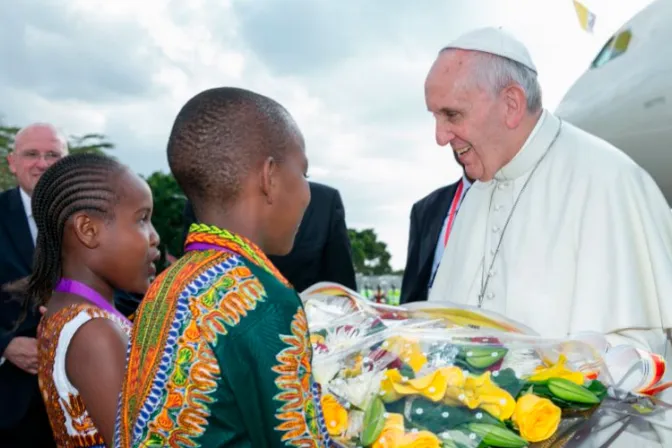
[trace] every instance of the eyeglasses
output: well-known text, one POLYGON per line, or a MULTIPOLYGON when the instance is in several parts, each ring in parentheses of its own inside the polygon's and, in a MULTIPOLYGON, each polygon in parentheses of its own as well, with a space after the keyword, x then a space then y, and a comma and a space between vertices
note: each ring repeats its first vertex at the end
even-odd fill
POLYGON ((42 159, 49 163, 55 162, 59 160, 64 156, 58 152, 50 151, 43 154, 38 151, 34 150, 30 150, 28 151, 21 152, 17 154, 17 155, 25 160, 32 162, 36 162, 42 159))

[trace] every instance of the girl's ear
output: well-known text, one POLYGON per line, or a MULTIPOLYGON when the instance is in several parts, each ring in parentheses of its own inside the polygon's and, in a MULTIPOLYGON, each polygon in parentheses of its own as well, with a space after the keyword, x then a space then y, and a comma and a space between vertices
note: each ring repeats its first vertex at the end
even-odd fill
POLYGON ((75 234, 81 243, 89 249, 93 249, 99 246, 100 228, 102 224, 99 219, 94 219, 86 214, 84 213, 79 213, 74 216, 73 221, 75 234))

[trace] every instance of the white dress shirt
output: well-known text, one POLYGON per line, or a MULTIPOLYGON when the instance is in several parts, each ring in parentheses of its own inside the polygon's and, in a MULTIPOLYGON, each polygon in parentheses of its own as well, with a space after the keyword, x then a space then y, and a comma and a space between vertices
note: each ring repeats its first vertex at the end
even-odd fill
MULTIPOLYGON (((450 218, 450 213, 454 202, 458 200, 456 207, 455 214, 457 214, 465 196, 471 185, 471 183, 465 175, 461 181, 463 186, 459 197, 454 197, 449 207, 442 224, 442 229, 436 245, 435 250, 429 284, 429 288, 431 289, 434 278, 438 270, 445 248, 444 242, 447 230, 448 222, 450 218)), ((453 219, 453 227, 456 217, 456 215, 453 219)))
POLYGON ((37 229, 35 221, 32 212, 32 199, 22 188, 19 189, 21 198, 24 208, 28 222, 33 242, 35 244, 37 236, 37 229))

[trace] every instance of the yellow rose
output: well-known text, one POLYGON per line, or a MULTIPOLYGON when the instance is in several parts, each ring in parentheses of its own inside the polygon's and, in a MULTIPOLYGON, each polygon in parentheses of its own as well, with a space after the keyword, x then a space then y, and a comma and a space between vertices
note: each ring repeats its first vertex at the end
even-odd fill
POLYGON ((534 374, 527 379, 530 381, 544 381, 553 378, 563 378, 582 386, 586 382, 583 373, 570 370, 565 366, 567 360, 565 355, 560 355, 557 363, 545 367, 541 366, 537 367, 534 374))
POLYGON ((439 448, 441 444, 439 438, 434 434, 428 431, 420 431, 416 433, 409 433, 405 435, 401 442, 396 448, 439 448))
POLYGON ((561 409, 546 398, 541 398, 533 394, 526 394, 518 399, 513 417, 513 421, 517 424, 522 438, 530 442, 538 442, 543 441, 549 438, 557 431, 561 418, 561 409))
POLYGON ((403 415, 394 413, 389 413, 386 419, 384 427, 378 438, 371 447, 374 448, 398 448, 404 436, 405 429, 404 428, 404 419, 403 415))
POLYGON ((324 417, 329 434, 335 436, 343 434, 348 429, 348 412, 338 401, 332 394, 324 394, 321 399, 321 403, 324 417))

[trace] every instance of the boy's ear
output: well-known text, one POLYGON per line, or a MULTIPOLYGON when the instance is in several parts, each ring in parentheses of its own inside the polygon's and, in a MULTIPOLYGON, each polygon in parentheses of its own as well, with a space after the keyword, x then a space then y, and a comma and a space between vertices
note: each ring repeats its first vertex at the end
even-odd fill
POLYGON ((274 200, 274 194, 276 182, 276 174, 278 169, 278 165, 274 158, 269 156, 264 162, 261 173, 261 189, 263 194, 266 198, 267 204, 272 204, 274 200))
POLYGON ((99 219, 94 219, 86 214, 82 213, 75 215, 73 221, 75 234, 82 244, 88 248, 93 249, 99 246, 100 242, 100 227, 102 224, 99 219))

